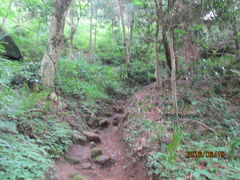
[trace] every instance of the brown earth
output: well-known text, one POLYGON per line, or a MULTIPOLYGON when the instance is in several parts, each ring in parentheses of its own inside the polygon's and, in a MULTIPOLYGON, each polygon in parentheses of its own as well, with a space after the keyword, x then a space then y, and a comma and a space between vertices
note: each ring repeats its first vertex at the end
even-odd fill
MULTIPOLYGON (((87 141, 85 145, 75 144, 70 148, 66 155, 62 157, 56 161, 55 166, 46 176, 45 180, 70 180, 77 176, 76 175, 85 177, 88 180, 146 180, 150 179, 147 174, 147 168, 145 167, 143 162, 137 162, 133 163, 129 154, 130 149, 122 139, 122 133, 121 129, 117 125, 123 120, 124 114, 124 106, 126 102, 121 100, 116 102, 116 103, 108 108, 108 113, 102 113, 103 116, 102 119, 107 120, 109 124, 106 123, 105 127, 100 127, 97 129, 90 129, 89 132, 95 132, 101 140, 101 143, 97 142, 95 143, 87 141), (106 163, 96 162, 97 158, 91 158, 91 152, 94 147, 97 147, 97 149, 101 149, 103 155, 98 156, 98 161, 101 158, 106 160, 107 159, 106 163)), ((84 178, 79 178, 78 180, 84 180, 84 178)))

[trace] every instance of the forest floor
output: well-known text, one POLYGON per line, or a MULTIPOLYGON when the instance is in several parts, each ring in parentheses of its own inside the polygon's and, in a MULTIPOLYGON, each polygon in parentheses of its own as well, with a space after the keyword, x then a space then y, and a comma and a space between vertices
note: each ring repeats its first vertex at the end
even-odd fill
POLYGON ((99 127, 90 129, 82 133, 88 138, 84 140, 84 136, 79 136, 78 140, 69 150, 66 154, 56 161, 55 167, 46 175, 46 180, 50 180, 55 179, 60 180, 136 180, 134 179, 143 180, 148 180, 149 178, 147 174, 147 168, 144 168, 144 164, 140 162, 133 163, 129 155, 129 148, 123 140, 122 135, 121 124, 124 118, 124 108, 126 101, 122 100, 118 100, 113 104, 103 108, 102 111, 98 112, 99 122, 99 127))

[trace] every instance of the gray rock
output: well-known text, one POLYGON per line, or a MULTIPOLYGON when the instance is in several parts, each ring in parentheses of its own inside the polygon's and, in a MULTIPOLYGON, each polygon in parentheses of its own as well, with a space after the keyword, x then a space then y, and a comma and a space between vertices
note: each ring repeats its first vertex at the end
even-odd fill
POLYGON ((94 158, 102 154, 102 150, 100 148, 96 147, 97 148, 93 148, 91 151, 91 158, 94 158))
POLYGON ((97 143, 101 143, 101 139, 100 139, 99 135, 93 132, 88 131, 84 131, 83 133, 87 138, 89 141, 93 141, 97 143))
POLYGON ((84 163, 81 165, 81 169, 86 170, 92 169, 92 167, 90 163, 84 163))
POLYGON ((65 158, 66 161, 70 164, 71 164, 75 165, 80 163, 80 160, 76 158, 72 157, 66 155, 65 158))
POLYGON ((77 135, 76 138, 76 143, 82 145, 86 145, 87 141, 87 137, 82 135, 77 135))
POLYGON ((103 128, 108 127, 109 123, 107 119, 104 119, 99 122, 99 126, 103 128))
POLYGON ((95 159, 95 163, 98 164, 99 164, 103 167, 101 168, 108 168, 112 167, 115 163, 115 162, 116 161, 111 158, 105 155, 99 155, 101 156, 97 156, 95 159))

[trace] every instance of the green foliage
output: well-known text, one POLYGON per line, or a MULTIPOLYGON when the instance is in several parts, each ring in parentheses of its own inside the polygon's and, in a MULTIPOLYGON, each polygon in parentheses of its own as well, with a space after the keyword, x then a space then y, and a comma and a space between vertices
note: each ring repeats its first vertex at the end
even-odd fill
POLYGON ((113 67, 96 64, 91 64, 85 63, 81 61, 76 61, 70 62, 66 60, 63 60, 59 62, 57 78, 57 84, 59 88, 65 95, 77 97, 77 98, 91 100, 89 101, 100 99, 107 99, 109 95, 114 95, 118 94, 121 90, 121 84, 117 73, 113 67))
POLYGON ((22 179, 30 180, 35 179, 42 179, 46 170, 53 164, 49 159, 48 155, 44 148, 37 145, 35 141, 25 136, 18 134, 16 130, 16 124, 13 122, 1 121, 0 126, 0 155, 1 159, 0 164, 0 179, 7 179, 11 180, 22 179))
POLYGON ((119 71, 121 79, 128 85, 131 86, 135 86, 139 85, 144 86, 142 85, 147 85, 154 81, 154 67, 152 64, 148 64, 140 62, 132 62, 134 63, 126 64, 125 64, 121 66, 119 71))

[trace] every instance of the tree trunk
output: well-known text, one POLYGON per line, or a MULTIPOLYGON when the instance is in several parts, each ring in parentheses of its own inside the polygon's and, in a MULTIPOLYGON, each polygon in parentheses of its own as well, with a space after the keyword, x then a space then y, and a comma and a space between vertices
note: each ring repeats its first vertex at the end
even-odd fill
POLYGON ((171 68, 172 66, 171 75, 171 79, 172 93, 173 107, 174 113, 177 117, 178 115, 178 108, 177 97, 177 93, 176 76, 176 60, 174 50, 174 36, 173 29, 171 26, 170 31, 170 40, 169 44, 171 56, 172 57, 171 60, 171 68))
POLYGON ((92 36, 93 22, 93 5, 92 0, 91 0, 90 7, 91 5, 90 9, 91 7, 90 18, 90 43, 89 41, 90 47, 90 61, 93 61, 93 43, 92 36))
POLYGON ((130 62, 129 53, 128 44, 126 34, 125 24, 124 15, 124 10, 122 0, 119 0, 119 7, 120 17, 122 25, 123 41, 123 43, 125 51, 125 63, 129 64, 128 63, 130 62))
POLYGON ((71 4, 72 0, 56 0, 55 3, 54 14, 52 15, 49 30, 49 35, 48 40, 47 49, 43 57, 41 64, 41 69, 40 69, 42 84, 51 88, 55 87, 55 77, 57 61, 59 56, 60 50, 60 48, 64 40, 64 29, 65 23, 66 13, 71 4))
POLYGON ((131 60, 131 47, 133 38, 134 24, 134 11, 131 17, 130 28, 129 40, 128 45, 129 59, 129 63, 131 60))
POLYGON ((155 43, 155 67, 156 75, 157 89, 160 89, 161 87, 161 82, 160 69, 159 52, 159 46, 158 42, 159 36, 159 30, 160 24, 159 26, 160 20, 160 4, 159 0, 155 0, 156 8, 156 13, 157 17, 156 22, 156 26, 155 43))
POLYGON ((98 9, 96 9, 96 21, 95 28, 94 41, 94 55, 96 52, 96 44, 97 34, 97 30, 98 16, 98 9))
POLYGON ((74 23, 74 19, 73 4, 70 9, 69 15, 70 17, 70 28, 71 26, 70 34, 70 38, 69 53, 69 60, 72 61, 73 59, 73 38, 75 29, 74 25, 75 27, 74 23))
POLYGON ((167 35, 167 30, 165 22, 164 17, 163 9, 162 0, 160 0, 159 4, 160 16, 161 21, 162 33, 162 38, 164 49, 165 54, 167 62, 168 67, 169 65, 170 71, 171 69, 171 55, 168 42, 167 35))

